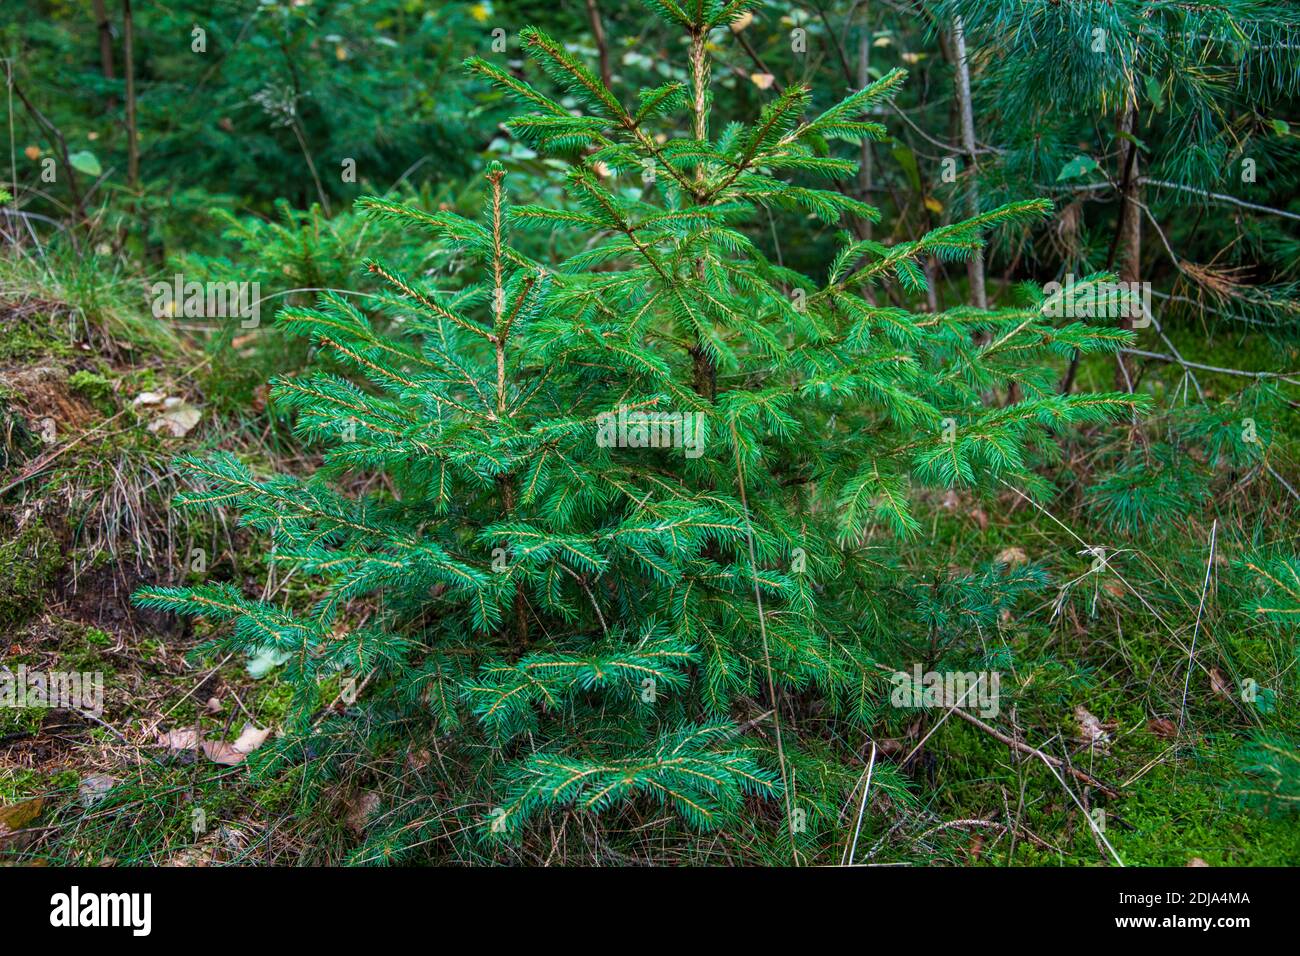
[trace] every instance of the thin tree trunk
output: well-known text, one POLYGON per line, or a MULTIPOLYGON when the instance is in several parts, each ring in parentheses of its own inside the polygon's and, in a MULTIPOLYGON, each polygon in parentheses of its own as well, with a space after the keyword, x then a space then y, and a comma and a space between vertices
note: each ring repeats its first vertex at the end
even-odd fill
MULTIPOLYGON (((868 85, 870 78, 871 31, 867 17, 866 4, 864 4, 863 20, 858 43, 857 74, 857 87, 860 91, 868 85)), ((873 171, 872 139, 864 136, 860 145, 861 152, 858 179, 859 192, 863 201, 869 201, 872 187, 873 171)), ((862 238, 873 238, 873 224, 870 219, 864 219, 862 223, 862 238)))
POLYGON ((134 75, 133 26, 131 0, 123 0, 124 56, 124 65, 126 89, 126 117, 128 140, 128 183, 133 191, 138 191, 139 183, 139 152, 134 75))
POLYGON ((601 79, 607 88, 612 87, 612 76, 609 58, 608 44, 599 9, 596 0, 585 0, 594 39, 598 48, 601 79))
POLYGON ((940 304, 937 290, 939 279, 939 269, 937 261, 932 255, 925 259, 923 270, 926 276, 927 294, 927 303, 928 311, 933 314, 940 311, 940 304))
MULTIPOLYGON (((976 144, 969 66, 962 19, 959 15, 954 20, 952 31, 953 49, 962 143, 973 173, 977 169, 976 144)), ((984 260, 982 250, 975 250, 967 261, 970 303, 981 309, 988 309, 988 302, 985 283, 984 260)), ((970 216, 978 215, 980 208, 978 189, 972 184, 968 190, 970 216)))
MULTIPOLYGON (((706 49, 707 31, 697 28, 692 31, 690 42, 690 59, 692 90, 692 130, 694 138, 701 142, 708 142, 708 89, 710 74, 708 55, 706 49)), ((717 389, 717 368, 697 333, 695 345, 690 349, 693 365, 693 389, 711 403, 715 400, 717 389)), ((703 283, 703 262, 697 262, 694 271, 696 280, 703 283)), ((703 184, 705 176, 705 167, 701 164, 697 172, 697 181, 703 184)))
MULTIPOLYGON (((61 131, 31 102, 17 82, 13 74, 13 61, 7 63, 9 87, 22 103, 34 120, 49 136, 54 148, 58 150, 67 179, 78 220, 84 215, 84 200, 75 171, 70 162, 66 139, 61 131)), ((15 181, 14 197, 18 195, 15 181)))
MULTIPOLYGON (((93 12, 97 27, 102 75, 106 80, 111 81, 115 78, 113 57, 112 34, 111 27, 104 0, 93 0, 93 12)), ((106 99, 106 109, 113 110, 116 106, 116 99, 111 93, 106 99)))
MULTIPOLYGON (((1139 113, 1135 102, 1129 112, 1127 130, 1130 137, 1128 168, 1125 175, 1121 226, 1117 234, 1119 239, 1119 278, 1122 283, 1136 283, 1140 281, 1142 224, 1141 205, 1142 201, 1138 152, 1136 140, 1139 113)), ((1133 387, 1131 363, 1125 353, 1118 353, 1115 377, 1116 390, 1131 391, 1133 387)), ((1133 319, 1126 311, 1120 322, 1121 328, 1133 329, 1133 319)))
MULTIPOLYGON (((493 252, 492 263, 494 284, 493 291, 493 331, 491 340, 495 350, 496 366, 496 419, 502 424, 509 415, 506 360, 506 348, 513 316, 507 314, 508 306, 504 297, 505 286, 503 225, 504 193, 502 185, 505 171, 497 170, 487 174, 491 187, 493 252)), ((529 642, 525 599, 521 586, 517 583, 512 601, 514 621, 514 641, 518 655, 524 654, 529 642)), ((501 495, 503 509, 508 519, 514 515, 517 498, 514 475, 502 474, 496 479, 501 495)), ((526 287, 522 295, 527 295, 526 287)))
MULTIPOLYGON (((864 89, 870 81, 870 68, 871 32, 868 4, 864 2, 858 44, 857 75, 857 89, 864 89)), ((873 184, 874 162, 873 141, 870 137, 863 137, 860 146, 860 162, 858 176, 858 189, 860 200, 870 203, 873 184)), ((874 234, 874 224, 870 218, 863 217, 860 221, 860 238, 872 239, 874 234)), ((875 306, 876 300, 874 289, 868 286, 863 293, 868 302, 875 306)))
MULTIPOLYGON (((1112 270, 1121 247, 1124 255, 1121 271, 1122 281, 1136 281, 1140 265, 1141 241, 1141 217, 1137 204, 1142 200, 1138 171, 1136 137, 1139 119, 1135 96, 1125 116, 1120 119, 1120 128, 1130 136, 1120 186, 1120 204, 1116 226, 1107 258, 1106 270, 1112 270)), ((1080 359, 1080 353, 1075 350, 1060 389, 1062 394, 1069 394, 1072 389, 1080 359)), ((1131 377, 1123 353, 1117 355, 1116 386, 1126 391, 1131 377)), ((1121 327, 1132 328, 1131 318, 1121 318, 1121 327)))

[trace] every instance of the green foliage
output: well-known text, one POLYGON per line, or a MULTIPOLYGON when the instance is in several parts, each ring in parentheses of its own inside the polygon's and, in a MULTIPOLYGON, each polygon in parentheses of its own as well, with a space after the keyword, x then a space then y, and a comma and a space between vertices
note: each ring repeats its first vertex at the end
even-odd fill
POLYGON ((53 532, 38 520, 8 539, 0 548, 0 624, 8 628, 25 621, 39 612, 43 602, 43 594, 64 564, 58 541, 53 532))
POLYGON ((1191 5, 1150 4, 1140 0, 1083 0, 1069 4, 1040 0, 942 0, 929 10, 937 30, 949 31, 959 17, 977 81, 973 83, 974 112, 983 153, 974 164, 962 158, 962 175, 942 191, 955 203, 1003 202, 1048 190, 1071 210, 1052 241, 1026 251, 1047 263, 1059 257, 1062 272, 1086 273, 1114 262, 1120 185, 1130 168, 1139 194, 1162 233, 1155 249, 1142 251, 1141 279, 1154 279, 1162 272, 1177 292, 1214 306, 1202 321, 1243 320, 1265 324, 1295 338, 1295 224, 1271 211, 1289 208, 1297 183, 1297 140, 1274 121, 1292 111, 1300 86, 1300 51, 1293 41, 1300 24, 1296 5, 1268 0, 1219 0, 1191 5))
MULTIPOLYGON (((24 143, 42 147, 59 165, 56 183, 43 182, 37 208, 52 215, 78 205, 101 174, 112 190, 128 189, 132 197, 115 197, 104 218, 131 237, 135 250, 210 247, 213 237, 203 214, 216 202, 267 211, 282 198, 297 206, 346 206, 363 190, 387 190, 420 167, 425 178, 451 179, 469 172, 460 160, 476 148, 467 119, 479 91, 463 82, 456 67, 482 26, 470 4, 411 5, 403 0, 377 0, 363 4, 259 3, 250 7, 184 2, 135 11, 132 24, 140 187, 128 182, 127 101, 122 42, 125 26, 118 4, 107 3, 113 65, 102 61, 96 22, 90 8, 55 4, 34 19, 26 3, 4 0, 1 41, 23 92, 50 125, 40 121, 15 98, 15 124, 20 158, 24 143), (51 128, 67 140, 68 169, 51 128), (345 160, 355 161, 355 177, 343 176, 345 160)), ((15 172, 26 182, 37 182, 41 167, 24 159, 15 172)))
MULTIPOLYGON (((738 16, 742 4, 650 5, 689 34, 690 83, 644 93, 634 111, 557 41, 533 28, 520 34, 525 50, 587 111, 577 116, 545 91, 479 58, 467 64, 529 110, 510 127, 536 151, 566 161, 571 210, 510 204, 502 165, 489 166, 487 207, 480 220, 373 197, 362 208, 466 264, 457 288, 444 290, 377 257, 367 268, 390 289, 372 309, 335 293, 280 312, 280 328, 310 341, 332 365, 275 380, 274 399, 295 413, 299 435, 322 449, 323 467, 312 477, 258 476, 231 454, 180 461, 196 487, 182 505, 238 509, 244 523, 269 535, 273 558, 315 581, 321 597, 310 609, 286 609, 248 598, 232 585, 141 589, 140 605, 235 623, 213 639, 221 650, 284 652, 294 734, 311 736, 323 682, 340 673, 366 685, 355 721, 332 719, 310 745, 325 766, 322 733, 381 733, 420 723, 455 731, 455 748, 474 769, 462 781, 465 825, 488 841, 513 836, 564 808, 611 816, 639 806, 664 807, 692 828, 759 826, 793 854, 809 853, 858 778, 815 728, 828 720, 849 736, 868 727, 879 691, 878 664, 904 635, 986 622, 1043 582, 1036 572, 995 567, 941 589, 916 588, 866 547, 882 528, 902 537, 916 530, 912 486, 995 486, 1003 480, 1045 492, 1035 466, 1054 458, 1051 433, 1129 416, 1143 398, 1120 394, 1058 395, 1044 359, 1072 351, 1113 352, 1128 334, 1074 322, 1057 329, 1038 300, 987 312, 961 306, 926 315, 875 303, 868 290, 925 291, 924 257, 961 262, 982 247, 984 233, 1035 221, 1050 207, 1041 201, 1014 202, 892 245, 847 237, 824 280, 773 263, 739 227, 765 207, 799 210, 832 224, 878 211, 810 179, 856 168, 831 154, 829 140, 881 139, 884 128, 860 117, 896 93, 904 77, 896 71, 808 119, 806 90, 790 86, 750 124, 734 123, 710 136, 707 28, 738 16), (583 239, 577 252, 551 264, 526 252, 514 232, 557 230, 583 239), (989 408, 983 393, 1016 381, 1021 400, 989 408), (799 717, 815 702, 826 711, 816 723, 799 717)), ((399 815, 369 846, 386 860, 419 839, 399 815)))
MULTIPOLYGON (((0 28, 14 72, 14 194, 0 210, 0 389, 8 527, 57 529, 14 557, 0 606, 29 661, 121 673, 104 719, 114 727, 189 720, 192 683, 154 669, 182 643, 259 725, 288 728, 238 769, 148 760, 89 811, 75 799, 81 771, 0 773, 3 802, 52 796, 27 857, 72 862, 333 861, 770 863, 864 861, 1094 864, 1100 849, 1049 771, 958 716, 891 705, 887 677, 899 667, 1002 673, 1000 730, 1067 757, 1080 706, 1120 729, 1081 766, 1122 792, 1078 788, 1126 864, 1283 863, 1295 860, 1296 453, 1296 64, 1293 8, 1251 0, 1163 8, 1138 0, 797 7, 656 4, 662 16, 601 2, 602 44, 584 7, 314 3, 217 10, 135 8, 135 64, 142 177, 128 181, 120 6, 107 5, 118 78, 104 79, 93 16, 73 5, 18 12, 0 28), (149 434, 150 406, 40 440, 39 419, 63 398, 24 386, 25 367, 65 365, 68 388, 109 417, 143 390, 186 396, 203 408, 203 425, 185 439, 149 434), (178 271, 188 280, 260 283, 262 325, 153 318, 144 290, 178 271), (1152 280, 1155 323, 1137 331, 1049 318, 1115 275, 1152 280), (145 572, 147 605, 207 619, 192 630, 154 615, 58 628, 58 614, 125 614, 100 587, 145 572), (164 518, 153 502, 175 485, 157 459, 181 449, 193 486, 181 502, 216 514, 164 518), (954 45, 961 14, 971 78, 975 147, 965 149, 954 45), (1121 179, 1132 155, 1143 244, 1121 243, 1121 179), (206 571, 163 556, 196 534, 215 557, 206 571), (991 312, 969 307, 979 250, 991 312), (191 805, 224 821, 202 838, 188 828, 191 805), (630 407, 636 447, 605 443, 630 407), (1052 297, 1036 284, 1066 272, 1084 276, 1052 297), (209 31, 205 54, 188 48, 196 21, 209 31)), ((78 751, 100 772, 109 730, 90 726, 78 751)), ((5 729, 42 737, 40 711, 29 709, 5 729)), ((229 708, 195 723, 226 739, 229 708)))
MULTIPOLYGON (((368 223, 360 216, 348 211, 330 219, 316 203, 306 210, 296 210, 285 200, 276 201, 277 220, 236 216, 219 207, 212 217, 225 227, 221 236, 230 251, 219 256, 192 252, 178 257, 174 268, 189 281, 256 283, 260 313, 267 317, 282 305, 309 302, 324 290, 346 294, 359 276, 368 223)), ((240 318, 201 321, 200 327, 191 327, 192 334, 202 335, 211 364, 209 377, 216 395, 235 407, 246 407, 271 375, 304 366, 310 349, 266 322, 251 330, 240 318)), ((363 296, 369 293, 359 289, 354 293, 363 296)))
POLYGON ((1295 814, 1300 807, 1300 742, 1279 735, 1259 733, 1238 754, 1239 768, 1248 780, 1238 788, 1238 793, 1246 804, 1268 813, 1283 815, 1295 814))
POLYGON ((111 381, 103 375, 85 370, 80 370, 70 375, 68 381, 68 386, 71 391, 82 396, 92 403, 101 414, 110 415, 116 410, 115 390, 111 381))

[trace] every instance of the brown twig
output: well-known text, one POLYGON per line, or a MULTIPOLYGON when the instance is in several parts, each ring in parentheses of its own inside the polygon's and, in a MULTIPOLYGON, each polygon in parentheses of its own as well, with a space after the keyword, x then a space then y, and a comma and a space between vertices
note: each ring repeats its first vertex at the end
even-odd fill
POLYGON ((955 708, 951 713, 989 734, 1015 750, 1037 757, 1057 768, 1063 769, 1080 781, 1097 789, 1111 798, 1118 798, 1119 794, 1117 790, 1085 772, 1067 764, 1059 758, 1044 753, 1036 748, 1015 739, 959 708, 955 708))
POLYGON ((13 74, 13 64, 9 63, 9 87, 20 100, 36 122, 47 134, 60 155, 78 218, 84 215, 84 199, 78 184, 75 169, 71 166, 66 140, 61 131, 30 101, 17 82, 13 74))
POLYGON ((600 72, 602 81, 606 88, 612 88, 612 78, 607 41, 599 9, 597 5, 597 0, 586 0, 586 5, 593 34, 599 52, 600 72))

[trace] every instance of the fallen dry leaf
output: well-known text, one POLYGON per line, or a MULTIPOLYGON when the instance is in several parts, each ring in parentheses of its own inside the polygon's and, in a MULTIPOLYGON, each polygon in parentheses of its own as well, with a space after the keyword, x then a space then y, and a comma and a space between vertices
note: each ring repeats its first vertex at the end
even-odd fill
POLYGON ((173 753, 201 749, 206 756, 215 763, 232 766, 242 763, 248 755, 260 747, 270 734, 270 729, 259 729, 250 724, 245 724, 244 729, 234 742, 218 741, 200 741, 193 729, 178 729, 159 735, 159 741, 173 753))
POLYGON ((996 563, 1013 566, 1028 562, 1028 557, 1025 551, 1019 547, 1013 546, 1005 549, 998 554, 995 559, 996 563))
POLYGON ((407 766, 410 770, 418 772, 428 766, 431 760, 431 755, 429 750, 425 748, 421 748, 408 751, 406 762, 407 766))
POLYGON ((246 755, 235 750, 232 744, 222 741, 205 741, 202 745, 203 752, 212 762, 228 766, 234 766, 242 763, 246 755))
POLYGON ((198 738, 196 732, 189 728, 184 728, 170 731, 164 734, 158 734, 159 743, 173 753, 197 749, 198 745, 198 738))
POLYGON ((148 430, 155 433, 164 432, 171 437, 183 437, 191 431, 202 418, 202 412, 197 408, 179 399, 168 398, 164 402, 165 410, 162 415, 149 424, 148 430))
POLYGON ((1231 685, 1227 679, 1219 669, 1216 667, 1209 670, 1209 677, 1212 691, 1216 695, 1231 700, 1233 697, 1231 685))
POLYGON ((4 807, 0 807, 0 841, 6 836, 25 827, 41 815, 45 802, 45 797, 37 797, 19 803, 4 807))
POLYGON ((145 391, 136 396, 132 402, 133 407, 148 406, 155 406, 163 403, 167 397, 164 393, 159 392, 145 391))
POLYGON ((1109 741, 1110 736, 1105 727, 1098 718, 1081 705, 1074 708, 1074 715, 1078 725, 1081 739, 1092 745, 1104 748, 1109 741))
POLYGON ((1166 718, 1155 718, 1147 722, 1147 728, 1154 735, 1166 739, 1172 739, 1177 737, 1178 733, 1177 727, 1174 722, 1166 718))
POLYGON ((358 834, 363 832, 372 814, 380 807, 381 799, 377 793, 370 791, 365 791, 356 800, 348 802, 349 812, 346 819, 348 827, 358 834))
POLYGON ((102 800, 109 790, 119 782, 117 778, 104 774, 92 774, 82 779, 78 787, 79 801, 83 807, 90 808, 102 800))
POLYGON ((242 763, 248 754, 260 748, 269 735, 270 729, 257 729, 251 724, 246 724, 239 737, 232 743, 221 741, 205 741, 202 746, 205 755, 215 763, 232 766, 242 763))
POLYGON ((259 729, 250 724, 246 724, 241 733, 234 743, 236 749, 244 753, 249 753, 259 748, 263 744, 270 734, 270 729, 259 729))

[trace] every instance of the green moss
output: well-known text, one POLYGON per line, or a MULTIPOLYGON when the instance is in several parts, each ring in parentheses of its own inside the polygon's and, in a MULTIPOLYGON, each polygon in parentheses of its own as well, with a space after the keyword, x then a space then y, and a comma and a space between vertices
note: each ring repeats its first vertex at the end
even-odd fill
POLYGON ((35 734, 39 731, 43 719, 47 712, 45 708, 37 707, 6 707, 0 707, 0 737, 35 734))
POLYGON ((1191 857, 1200 857, 1213 866, 1293 866, 1300 863, 1300 830, 1290 821, 1272 820, 1244 810, 1220 781, 1231 777, 1232 767, 1216 753, 1207 754, 1202 765, 1193 771, 1170 762, 1156 766, 1124 800, 1120 812, 1133 829, 1108 829, 1107 833, 1127 865, 1184 866, 1191 857))
MULTIPOLYGON (((281 721, 286 717, 292 698, 292 690, 289 686, 278 681, 269 681, 264 684, 266 691, 260 698, 258 704, 258 712, 262 719, 271 722, 281 721)), ((327 700, 332 699, 322 690, 322 697, 327 700)))
POLYGON ((44 604, 44 592, 62 566, 63 560, 59 544, 53 533, 44 525, 38 522, 27 527, 16 537, 0 546, 0 625, 12 626, 23 622, 35 615, 44 604))
MULTIPOLYGON (((10 805, 39 794, 43 789, 43 776, 37 772, 23 769, 13 769, 0 774, 0 805, 10 805)), ((0 710, 0 720, 5 716, 0 710)), ((0 730, 0 736, 6 731, 0 730)))
POLYGON ((65 357, 73 355, 73 350, 67 341, 23 323, 18 323, 6 329, 6 334, 0 337, 0 361, 12 362, 35 357, 46 359, 54 357, 65 357))
POLYGON ((251 798, 255 805, 266 811, 274 812, 286 809, 292 805, 295 798, 301 794, 303 771, 301 767, 291 767, 277 777, 267 781, 252 791, 251 798))
POLYGON ((158 377, 154 368, 147 367, 135 371, 132 376, 132 381, 136 392, 157 390, 158 385, 158 377))
MULTIPOLYGON (((125 686, 124 673, 120 666, 121 659, 104 651, 113 647, 117 642, 115 638, 101 629, 70 620, 64 620, 57 623, 59 631, 58 643, 59 667, 64 670, 102 674, 105 691, 125 686)), ((89 731, 92 736, 101 731, 98 727, 89 731)))
POLYGON ((68 383, 70 391, 84 398, 103 415, 112 415, 116 410, 116 393, 112 382, 106 376, 85 370, 80 370, 69 376, 68 383))

